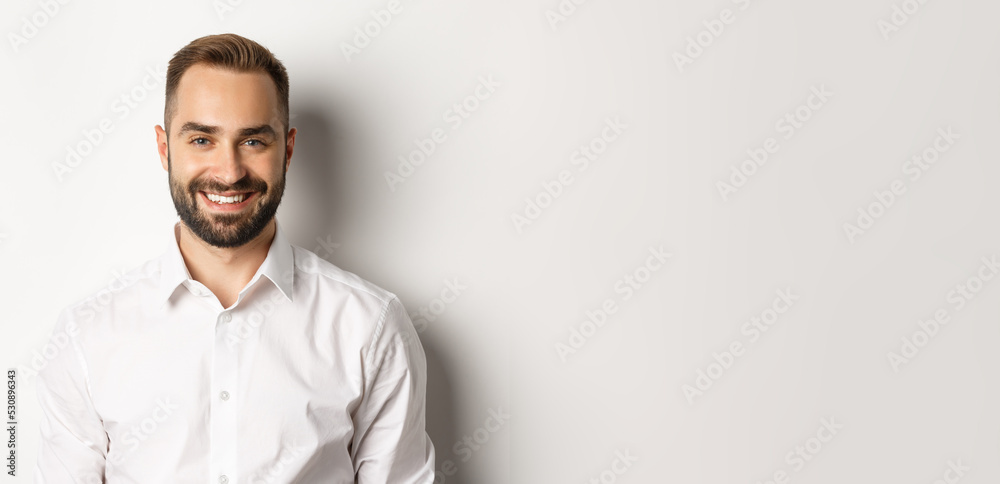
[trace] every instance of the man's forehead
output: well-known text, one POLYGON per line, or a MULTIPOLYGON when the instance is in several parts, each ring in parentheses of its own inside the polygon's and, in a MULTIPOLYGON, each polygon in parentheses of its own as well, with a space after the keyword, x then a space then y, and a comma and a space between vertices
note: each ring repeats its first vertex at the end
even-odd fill
POLYGON ((188 67, 182 75, 178 84, 178 89, 197 85, 209 81, 223 83, 243 83, 251 81, 266 85, 271 88, 276 92, 276 87, 272 79, 266 72, 260 71, 243 71, 232 69, 222 66, 213 65, 205 62, 199 62, 188 67))
POLYGON ((197 63, 187 70, 181 78, 176 91, 176 106, 174 124, 191 122, 221 127, 227 130, 236 130, 268 124, 276 130, 283 124, 276 88, 272 79, 264 72, 240 72, 197 63))

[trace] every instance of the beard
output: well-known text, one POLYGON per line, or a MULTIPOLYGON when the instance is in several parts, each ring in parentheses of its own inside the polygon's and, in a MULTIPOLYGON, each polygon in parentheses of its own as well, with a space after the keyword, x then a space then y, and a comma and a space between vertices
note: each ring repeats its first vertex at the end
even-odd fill
POLYGON ((168 174, 171 196, 178 215, 183 223, 196 235, 210 245, 221 248, 230 248, 242 246, 256 238, 275 216, 283 194, 286 178, 286 173, 283 169, 281 181, 271 187, 263 180, 249 174, 229 186, 210 180, 193 179, 186 187, 180 181, 175 179, 172 172, 172 164, 168 153, 168 174), (257 192, 255 199, 251 201, 252 205, 241 211, 232 213, 210 213, 199 207, 198 199, 200 191, 213 192, 237 191, 242 192, 257 192))

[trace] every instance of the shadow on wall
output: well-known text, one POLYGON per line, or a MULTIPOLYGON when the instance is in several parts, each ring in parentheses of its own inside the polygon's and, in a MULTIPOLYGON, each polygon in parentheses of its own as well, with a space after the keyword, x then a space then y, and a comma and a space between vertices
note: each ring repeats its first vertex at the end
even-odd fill
MULTIPOLYGON (((350 165, 365 157, 351 155, 363 152, 363 146, 357 146, 359 138, 349 133, 347 116, 342 114, 336 119, 337 114, 315 109, 293 107, 291 125, 298 129, 295 150, 289 172, 289 178, 295 171, 295 186, 286 190, 285 199, 295 199, 295 206, 305 208, 307 213, 283 214, 304 222, 293 224, 300 229, 286 233, 293 243, 313 251, 319 240, 327 240, 329 234, 341 234, 352 230, 352 220, 359 220, 363 214, 353 212, 364 206, 351 198, 353 178, 360 170, 350 165)), ((427 396, 426 409, 427 431, 436 449, 436 469, 440 469, 443 459, 454 459, 450 449, 461 437, 457 434, 452 418, 456 413, 453 391, 448 379, 447 370, 432 339, 425 332, 420 338, 427 360, 427 396)), ((318 255, 347 270, 355 272, 352 268, 341 266, 331 252, 321 250, 318 255)), ((372 281, 399 295, 404 304, 409 300, 388 281, 384 284, 372 281)), ((366 279, 363 268, 357 268, 357 274, 366 279)), ((456 482, 461 477, 460 473, 447 481, 456 482)))

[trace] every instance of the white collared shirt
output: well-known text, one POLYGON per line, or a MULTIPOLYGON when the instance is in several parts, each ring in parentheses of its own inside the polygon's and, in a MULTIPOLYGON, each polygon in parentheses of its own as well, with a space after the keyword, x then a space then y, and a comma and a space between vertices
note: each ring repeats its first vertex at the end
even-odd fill
POLYGON ((297 246, 289 245, 279 226, 264 262, 230 308, 225 308, 205 286, 191 278, 177 245, 178 221, 167 253, 124 275, 117 287, 62 310, 53 334, 71 335, 70 342, 39 373, 36 390, 43 413, 35 483, 197 483, 201 484, 286 483, 431 483, 434 471, 434 448, 425 431, 426 358, 409 317, 397 297, 297 246))

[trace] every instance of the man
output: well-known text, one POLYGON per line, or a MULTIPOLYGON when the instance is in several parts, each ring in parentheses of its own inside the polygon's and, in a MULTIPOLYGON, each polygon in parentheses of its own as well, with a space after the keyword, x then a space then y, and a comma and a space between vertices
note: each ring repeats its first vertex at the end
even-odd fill
POLYGON ((80 303, 63 310, 54 332, 73 335, 72 340, 40 373, 37 392, 43 413, 36 482, 51 483, 425 483, 433 481, 434 448, 425 431, 425 357, 412 324, 397 297, 287 241, 274 216, 281 199, 297 133, 288 123, 288 78, 284 66, 264 47, 239 35, 227 34, 198 38, 176 53, 168 65, 164 127, 156 126, 158 150, 180 220, 173 228, 168 252, 127 274, 111 300, 99 305, 80 303))

